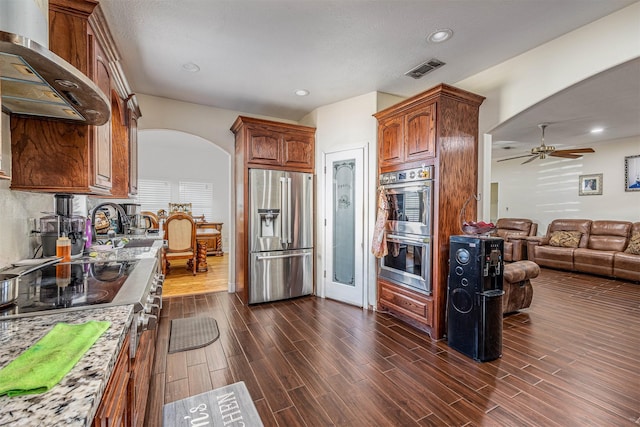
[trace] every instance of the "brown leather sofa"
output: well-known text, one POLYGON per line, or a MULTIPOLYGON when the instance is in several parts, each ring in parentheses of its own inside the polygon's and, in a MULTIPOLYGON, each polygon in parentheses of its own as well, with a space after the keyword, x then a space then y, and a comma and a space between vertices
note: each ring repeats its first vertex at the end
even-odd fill
POLYGON ((519 261, 527 258, 526 252, 527 248, 526 240, 523 240, 524 237, 532 236, 536 236, 537 232, 537 224, 528 219, 518 218, 499 218, 496 224, 496 229, 492 234, 496 236, 504 239, 504 248, 503 259, 506 261, 519 261))
POLYGON ((550 222, 546 235, 538 238, 528 238, 528 258, 541 266, 600 275, 634 281, 640 281, 640 254, 625 252, 629 246, 632 238, 636 238, 640 233, 640 223, 633 223, 626 221, 574 219, 558 219, 550 222))

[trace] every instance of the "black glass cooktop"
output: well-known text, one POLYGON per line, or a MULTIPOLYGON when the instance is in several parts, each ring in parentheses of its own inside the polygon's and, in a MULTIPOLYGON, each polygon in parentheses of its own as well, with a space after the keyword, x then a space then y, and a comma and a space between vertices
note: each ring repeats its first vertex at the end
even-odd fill
POLYGON ((20 277, 18 297, 14 303, 0 307, 0 316, 4 316, 102 304, 111 303, 138 261, 108 261, 106 262, 82 262, 60 263, 43 267, 20 277))

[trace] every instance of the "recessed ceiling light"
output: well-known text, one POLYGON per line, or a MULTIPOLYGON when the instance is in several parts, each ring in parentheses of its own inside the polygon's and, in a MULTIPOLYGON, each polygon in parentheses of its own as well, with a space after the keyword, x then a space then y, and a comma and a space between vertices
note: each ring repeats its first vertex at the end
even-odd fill
POLYGON ((432 43, 440 43, 445 41, 451 38, 454 32, 450 29, 438 29, 428 35, 427 40, 432 43))
POLYGON ((596 127, 590 130, 591 133, 602 133, 604 130, 604 128, 600 127, 596 127))
POLYGON ((200 67, 196 64, 192 62, 190 62, 182 65, 182 68, 187 71, 192 72, 196 72, 200 71, 200 67))
POLYGON ((308 90, 304 89, 299 89, 295 91, 295 94, 299 96, 305 96, 309 95, 310 92, 308 90))

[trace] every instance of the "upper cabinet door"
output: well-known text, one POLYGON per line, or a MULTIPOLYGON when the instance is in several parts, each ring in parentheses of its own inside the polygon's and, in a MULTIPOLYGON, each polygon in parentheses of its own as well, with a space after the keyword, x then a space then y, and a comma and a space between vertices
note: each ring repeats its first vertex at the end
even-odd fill
POLYGON ((434 103, 409 112, 406 116, 406 125, 405 129, 406 137, 406 160, 410 161, 433 157, 435 156, 436 122, 436 104, 434 103))
POLYGON ((281 134, 271 130, 260 127, 250 127, 247 129, 248 135, 248 161, 252 163, 279 165, 281 161, 280 142, 281 134))
POLYGON ((298 168, 312 168, 314 164, 314 136, 306 134, 285 133, 283 136, 283 166, 298 168))
POLYGON ((399 117, 386 120, 380 122, 378 130, 379 152, 379 159, 380 167, 390 166, 402 163, 404 160, 403 117, 399 117))
MULTIPOLYGON (((100 126, 94 126, 93 133, 94 139, 91 145, 93 150, 93 168, 94 172, 92 177, 94 186, 108 190, 112 187, 112 138, 111 118, 108 122, 100 126)), ((95 38, 93 31, 89 29, 88 33, 90 53, 93 52, 92 65, 92 79, 101 90, 111 99, 111 81, 108 61, 102 48, 95 38)))

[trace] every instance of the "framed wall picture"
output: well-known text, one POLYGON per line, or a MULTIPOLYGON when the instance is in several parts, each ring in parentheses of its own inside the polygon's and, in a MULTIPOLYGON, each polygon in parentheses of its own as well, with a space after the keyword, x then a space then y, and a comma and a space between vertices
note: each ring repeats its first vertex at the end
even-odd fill
POLYGON ((640 155, 634 155, 625 157, 625 191, 640 191, 640 155))
POLYGON ((594 195, 602 195, 602 188, 603 174, 593 174, 589 175, 579 175, 579 196, 594 195))

